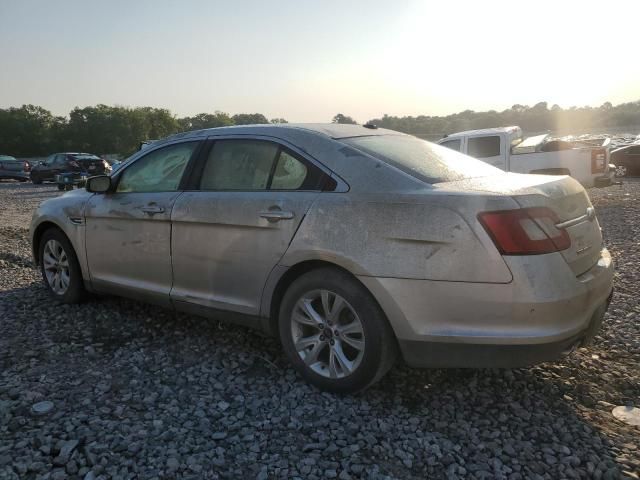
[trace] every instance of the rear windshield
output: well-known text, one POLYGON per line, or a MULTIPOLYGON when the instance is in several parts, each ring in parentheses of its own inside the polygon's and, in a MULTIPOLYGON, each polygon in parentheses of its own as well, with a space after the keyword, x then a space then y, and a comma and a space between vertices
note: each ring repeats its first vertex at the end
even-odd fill
POLYGON ((5 155, 0 155, 0 161, 14 161, 18 160, 14 157, 5 155))
POLYGON ((410 136, 381 135, 377 136, 356 137, 341 139, 341 142, 345 143, 396 167, 413 176, 429 184, 461 180, 469 178, 495 175, 505 172, 481 161, 444 147, 410 136))

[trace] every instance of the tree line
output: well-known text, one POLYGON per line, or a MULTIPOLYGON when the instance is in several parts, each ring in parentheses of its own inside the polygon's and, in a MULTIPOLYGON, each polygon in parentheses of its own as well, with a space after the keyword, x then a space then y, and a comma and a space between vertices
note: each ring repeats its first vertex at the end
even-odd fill
POLYGON ((202 113, 189 117, 178 118, 166 109, 147 107, 132 108, 117 106, 100 105, 73 109, 67 117, 55 116, 49 111, 39 106, 29 105, 0 109, 0 154, 6 154, 18 157, 32 157, 45 156, 53 152, 70 151, 79 151, 100 154, 119 154, 126 157, 138 149, 141 141, 162 138, 178 132, 207 128, 234 125, 274 123, 286 123, 286 119, 278 118, 270 120, 260 113, 230 115, 224 112, 202 113))
POLYGON ((508 109, 499 112, 494 110, 479 112, 469 110, 445 116, 408 116, 402 117, 385 115, 380 118, 368 120, 380 127, 420 136, 441 136, 461 131, 468 130, 516 125, 521 127, 523 131, 530 134, 548 131, 561 134, 580 133, 600 133, 604 130, 630 128, 632 133, 640 133, 632 129, 640 130, 640 100, 613 106, 609 101, 598 107, 572 107, 564 109, 556 104, 549 108, 547 102, 541 102, 531 106, 517 104, 508 109))
MULTIPOLYGON (((131 107, 99 105, 73 109, 67 117, 57 116, 40 106, 28 105, 0 109, 0 153, 21 157, 45 156, 53 152, 66 151, 84 151, 99 154, 118 154, 126 156, 137 150, 141 141, 162 138, 178 132, 200 129, 233 125, 279 123, 288 123, 284 118, 268 119, 260 113, 231 115, 218 111, 179 118, 166 109, 150 107, 131 107)), ((493 110, 478 112, 469 110, 445 116, 393 116, 387 115, 364 122, 390 129, 425 137, 437 137, 463 130, 514 125, 520 125, 525 132, 563 131, 576 133, 611 128, 640 128, 640 100, 613 106, 609 101, 598 107, 573 107, 564 109, 554 104, 550 109, 545 101, 530 107, 517 104, 501 112, 493 110)), ((332 122, 351 124, 358 123, 352 117, 339 113, 333 117, 332 122)))

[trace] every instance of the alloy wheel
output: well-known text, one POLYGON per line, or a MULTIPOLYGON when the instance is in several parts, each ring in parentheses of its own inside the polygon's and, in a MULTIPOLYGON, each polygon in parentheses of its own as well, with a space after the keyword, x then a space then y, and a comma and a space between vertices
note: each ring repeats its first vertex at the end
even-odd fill
POLYGON ((618 177, 623 177, 627 175, 627 167, 624 165, 617 165, 615 171, 615 176, 618 177))
POLYGON ((61 243, 54 239, 49 239, 44 246, 42 261, 47 282, 53 292, 58 295, 64 295, 68 289, 70 284, 70 276, 69 259, 61 243))
POLYGON ((308 292, 297 301, 292 312, 291 325, 291 333, 295 350, 305 365, 316 373, 327 378, 343 378, 349 376, 357 369, 361 362, 365 351, 365 336, 362 322, 353 308, 343 297, 332 291, 322 289, 308 292))

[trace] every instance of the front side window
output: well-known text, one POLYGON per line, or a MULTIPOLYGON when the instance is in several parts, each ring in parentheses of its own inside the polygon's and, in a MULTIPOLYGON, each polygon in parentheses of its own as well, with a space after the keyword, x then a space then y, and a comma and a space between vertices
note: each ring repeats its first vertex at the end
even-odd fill
POLYGON ((467 154, 475 158, 486 158, 500 155, 500 136, 484 136, 482 137, 473 137, 468 139, 467 146, 467 154))
POLYGON ((177 190, 187 164, 199 142, 188 142, 173 145, 154 151, 136 161, 123 171, 117 186, 116 192, 168 192, 177 190))
POLYGON ((224 190, 247 191, 272 190, 319 190, 323 174, 318 168, 304 161, 279 145, 271 142, 259 140, 219 140, 214 143, 206 161, 200 181, 200 190, 224 190))

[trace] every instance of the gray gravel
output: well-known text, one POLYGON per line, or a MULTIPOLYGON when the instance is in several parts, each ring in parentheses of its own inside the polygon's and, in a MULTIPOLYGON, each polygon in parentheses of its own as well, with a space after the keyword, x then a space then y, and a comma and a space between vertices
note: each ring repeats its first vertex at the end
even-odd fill
POLYGON ((341 478, 474 478, 481 479, 636 478, 640 468, 640 430, 615 419, 610 412, 615 405, 640 405, 640 308, 637 285, 640 280, 640 181, 629 180, 624 186, 591 191, 610 248, 617 264, 616 292, 603 329, 592 348, 580 350, 559 363, 515 370, 414 370, 398 365, 385 379, 361 395, 344 397, 318 392, 299 379, 287 363, 276 342, 247 330, 116 298, 99 298, 78 306, 58 306, 47 297, 36 270, 32 268, 26 230, 31 211, 42 198, 59 194, 54 187, 2 183, 0 192, 0 478, 96 479, 157 478, 341 478), (41 415, 31 411, 34 403, 53 401, 53 409, 41 415))

